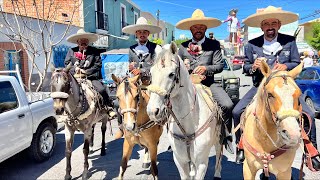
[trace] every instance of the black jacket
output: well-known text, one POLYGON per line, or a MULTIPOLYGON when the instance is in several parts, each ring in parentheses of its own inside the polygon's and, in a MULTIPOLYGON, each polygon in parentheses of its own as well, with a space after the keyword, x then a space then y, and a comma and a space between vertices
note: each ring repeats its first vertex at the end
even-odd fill
MULTIPOLYGON (((277 56, 273 55, 267 55, 263 53, 263 49, 262 47, 264 43, 264 39, 263 35, 261 36, 256 38, 249 41, 245 48, 245 63, 243 67, 243 72, 247 75, 252 76, 253 85, 257 87, 258 87, 264 76, 263 75, 260 71, 260 70, 255 71, 254 73, 250 74, 250 69, 251 69, 254 62, 258 57, 263 57, 267 58, 267 62, 270 67, 272 68, 275 63, 276 59, 277 61, 277 56)), ((288 69, 286 70, 290 70, 297 66, 300 62, 300 58, 294 36, 285 35, 285 34, 278 33, 277 42, 281 43, 282 49, 278 56, 278 60, 280 64, 284 64, 286 65, 288 69)))
POLYGON ((181 44, 179 48, 179 52, 178 53, 182 60, 189 59, 190 61, 190 67, 193 71, 196 67, 201 66, 206 66, 207 70, 205 76, 206 74, 206 79, 201 82, 203 84, 209 87, 210 86, 214 83, 214 74, 219 73, 223 71, 224 62, 222 58, 221 50, 219 41, 210 39, 205 37, 205 41, 201 45, 203 53, 197 56, 193 55, 190 54, 187 50, 189 43, 193 41, 191 40, 187 41, 181 44))
MULTIPOLYGON (((65 63, 66 67, 71 61, 72 65, 74 65, 74 63, 78 61, 79 63, 79 67, 82 69, 86 70, 88 79, 93 80, 101 79, 101 70, 102 64, 100 54, 103 50, 101 50, 91 46, 88 46, 88 47, 85 53, 86 57, 86 59, 84 60, 78 60, 78 59, 74 57, 74 53, 79 51, 79 47, 77 46, 78 47, 70 48, 68 52, 65 59, 65 63), (89 61, 89 65, 88 67, 84 67, 85 61, 89 61)), ((76 68, 73 66, 70 71, 73 75, 74 72, 74 68, 76 68)))

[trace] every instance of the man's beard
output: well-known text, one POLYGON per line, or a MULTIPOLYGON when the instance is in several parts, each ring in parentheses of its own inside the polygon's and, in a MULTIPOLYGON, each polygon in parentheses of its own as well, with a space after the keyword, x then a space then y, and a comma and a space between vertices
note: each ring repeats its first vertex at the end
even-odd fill
POLYGON ((200 32, 197 32, 193 34, 193 38, 198 41, 200 41, 202 38, 203 40, 204 34, 200 32))
POLYGON ((270 38, 274 38, 276 35, 276 30, 274 29, 268 29, 266 32, 266 37, 270 38))

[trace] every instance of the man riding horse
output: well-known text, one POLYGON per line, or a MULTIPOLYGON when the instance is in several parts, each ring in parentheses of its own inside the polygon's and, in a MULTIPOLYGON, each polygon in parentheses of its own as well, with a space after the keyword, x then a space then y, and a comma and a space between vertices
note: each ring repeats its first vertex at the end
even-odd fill
POLYGON ((70 48, 67 54, 64 62, 67 67, 70 62, 73 66, 70 71, 75 77, 81 77, 79 76, 85 77, 89 80, 91 80, 93 87, 102 95, 104 105, 111 107, 113 106, 108 94, 103 84, 99 80, 101 76, 100 72, 102 65, 100 54, 103 51, 89 45, 90 44, 98 40, 98 36, 95 34, 86 32, 81 28, 77 33, 68 37, 67 41, 71 43, 77 44, 79 46, 72 48, 70 48))
POLYGON ((222 134, 224 134, 224 143, 227 150, 231 153, 233 153, 232 146, 232 137, 230 133, 231 132, 232 124, 231 114, 233 106, 233 103, 228 95, 224 90, 219 84, 214 83, 214 75, 223 71, 224 63, 222 57, 220 45, 219 41, 214 39, 210 39, 205 36, 206 29, 219 26, 221 23, 220 21, 214 18, 205 17, 203 12, 199 8, 193 13, 192 17, 181 21, 177 23, 176 28, 184 30, 190 30, 192 34, 193 38, 181 44, 178 53, 189 69, 189 72, 205 77, 200 83, 210 88, 214 99, 222 109, 224 122, 222 134))
MULTIPOLYGON (((245 19, 244 23, 251 27, 260 27, 265 34, 254 39, 250 40, 245 49, 245 64, 243 67, 243 72, 252 77, 253 85, 254 85, 238 103, 233 110, 233 116, 235 127, 240 123, 240 118, 245 109, 250 103, 257 92, 258 87, 264 76, 263 75, 260 70, 262 60, 265 60, 272 70, 288 71, 291 70, 300 64, 299 54, 295 40, 293 36, 278 33, 278 31, 282 25, 288 24, 298 20, 298 15, 292 12, 284 11, 280 8, 277 8, 269 5, 266 9, 261 10, 245 19)), ((307 154, 311 157, 313 169, 320 170, 320 162, 315 158, 318 156, 316 136, 315 121, 314 117, 315 113, 309 108, 303 98, 300 96, 299 100, 302 107, 302 111, 306 112, 311 117, 312 121, 310 137, 312 144, 310 143, 306 145, 307 154)), ((236 158, 236 162, 239 163, 243 162, 244 158, 244 152, 243 154, 242 144, 240 140, 241 133, 239 130, 236 134, 236 144, 238 144, 236 158)), ((304 143, 311 141, 304 139, 304 143)), ((305 124, 310 124, 305 121, 305 124)))
MULTIPOLYGON (((149 35, 161 32, 161 28, 157 26, 148 24, 147 20, 143 17, 139 17, 136 24, 127 26, 121 30, 125 33, 135 35, 137 38, 137 43, 131 46, 129 50, 129 70, 131 74, 135 75, 140 75, 142 84, 147 85, 150 83, 150 68, 153 64, 155 60, 156 56, 156 52, 160 52, 162 48, 158 45, 148 40, 149 35)), ((121 138, 123 136, 123 132, 121 128, 115 135, 115 139, 121 138)), ((119 125, 123 123, 120 115, 118 113, 118 121, 119 125)), ((117 104, 116 102, 116 106, 118 106, 117 104)))

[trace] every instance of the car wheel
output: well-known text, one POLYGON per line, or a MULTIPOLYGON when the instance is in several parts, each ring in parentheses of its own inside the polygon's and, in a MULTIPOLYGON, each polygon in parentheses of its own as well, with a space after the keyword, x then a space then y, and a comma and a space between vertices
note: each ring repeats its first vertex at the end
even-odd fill
POLYGON ((313 104, 313 100, 312 102, 311 98, 307 97, 305 101, 307 105, 311 108, 311 110, 315 111, 314 105, 313 104))
POLYGON ((50 123, 42 123, 38 128, 36 132, 33 136, 32 142, 30 147, 29 148, 29 154, 33 160, 34 159, 37 162, 42 162, 50 158, 53 152, 56 142, 56 134, 55 136, 56 131, 52 124, 50 123))

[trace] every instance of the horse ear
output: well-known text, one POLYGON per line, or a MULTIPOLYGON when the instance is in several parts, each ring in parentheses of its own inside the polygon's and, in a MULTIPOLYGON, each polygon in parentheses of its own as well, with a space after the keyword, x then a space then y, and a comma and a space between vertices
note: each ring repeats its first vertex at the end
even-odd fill
POLYGON ((295 78, 299 75, 303 68, 304 62, 301 62, 300 64, 293 69, 288 72, 288 75, 294 78, 295 78))
POLYGON ((139 80, 140 76, 140 74, 135 76, 131 78, 130 77, 130 82, 135 83, 139 80))
POLYGON ((271 72, 271 70, 268 65, 264 60, 263 60, 262 59, 260 69, 262 73, 264 76, 268 76, 271 72))
POLYGON ((122 82, 120 80, 116 75, 112 74, 111 76, 114 81, 116 84, 117 85, 118 85, 122 82))
POLYGON ((50 66, 49 64, 51 72, 53 73, 55 71, 55 67, 53 63, 50 63, 50 66))
POLYGON ((171 50, 172 54, 176 54, 178 52, 178 48, 175 42, 173 40, 170 45, 170 52, 171 50))
POLYGON ((66 72, 70 72, 68 71, 70 70, 72 66, 72 62, 70 62, 65 69, 66 72))

